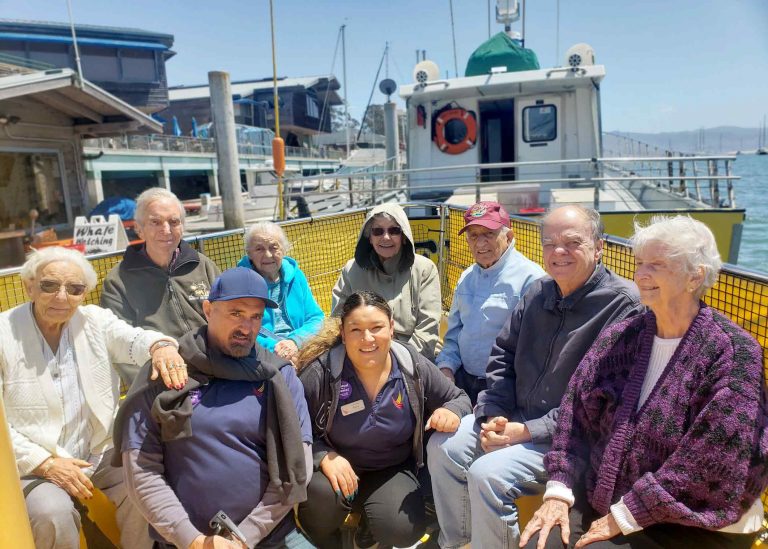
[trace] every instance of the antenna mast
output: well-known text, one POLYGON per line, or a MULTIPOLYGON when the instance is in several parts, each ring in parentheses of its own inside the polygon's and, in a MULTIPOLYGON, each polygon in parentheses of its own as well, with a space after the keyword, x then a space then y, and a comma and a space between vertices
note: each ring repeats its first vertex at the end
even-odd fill
POLYGON ((454 63, 455 77, 458 78, 457 57, 456 43, 455 30, 454 18, 453 7, 453 0, 449 0, 450 13, 451 21, 451 25, 453 48, 453 57, 454 63))
POLYGON ((67 0, 67 4, 70 23, 70 29, 72 37, 74 49, 76 66, 77 74, 77 81, 79 86, 82 87, 83 78, 81 62, 77 41, 75 28, 72 15, 71 0, 67 0))
POLYGON ((345 32, 346 24, 341 25, 342 51, 343 72, 344 88, 344 121, 346 145, 346 155, 348 159, 350 155, 350 143, 349 120, 348 90, 347 81, 346 51, 345 42, 345 32))

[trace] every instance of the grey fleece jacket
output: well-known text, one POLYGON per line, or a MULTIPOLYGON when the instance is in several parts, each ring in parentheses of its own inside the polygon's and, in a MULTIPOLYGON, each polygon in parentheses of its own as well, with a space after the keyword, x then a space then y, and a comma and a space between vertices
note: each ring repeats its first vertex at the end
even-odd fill
POLYGON ((500 332, 492 349, 486 372, 488 389, 480 393, 474 414, 478 420, 502 415, 510 420, 526 423, 534 443, 551 443, 559 413, 559 405, 574 371, 601 331, 611 324, 644 311, 634 284, 614 274, 600 264, 585 284, 580 289, 562 298, 555 282, 550 276, 534 281, 514 310, 510 319, 500 332))
MULTIPOLYGON (((445 408, 453 412, 460 418, 471 413, 471 403, 465 392, 457 387, 440 372, 434 364, 415 351, 414 348, 393 340, 391 350, 397 360, 405 382, 407 395, 412 407, 416 422, 413 438, 413 456, 417 468, 423 467, 424 458, 424 426, 426 421, 437 408, 445 408)), ((338 407, 341 375, 346 352, 343 344, 339 344, 304 367, 299 373, 299 378, 303 385, 313 430, 313 449, 314 471, 319 470, 319 464, 327 453, 334 450, 327 436, 333 427, 333 420, 338 407)))
POLYGON ((119 317, 133 326, 156 330, 164 334, 178 339, 186 333, 207 324, 202 309, 202 301, 206 299, 212 283, 219 274, 219 270, 211 260, 191 247, 185 241, 181 241, 177 258, 169 270, 156 265, 145 253, 143 244, 128 247, 122 261, 112 268, 105 279, 101 296, 100 305, 111 310, 119 317))
POLYGON ((434 360, 438 343, 438 335, 441 312, 441 297, 439 276, 435 264, 426 257, 416 254, 411 228, 404 210, 398 204, 383 204, 373 208, 368 214, 359 235, 354 258, 345 265, 333 290, 333 314, 337 316, 347 297, 356 291, 365 290, 374 292, 386 299, 393 311, 396 339, 401 342, 409 343, 430 360, 434 360), (403 231, 403 241, 399 259, 396 268, 386 270, 365 234, 365 228, 378 213, 386 213, 394 218, 403 231))

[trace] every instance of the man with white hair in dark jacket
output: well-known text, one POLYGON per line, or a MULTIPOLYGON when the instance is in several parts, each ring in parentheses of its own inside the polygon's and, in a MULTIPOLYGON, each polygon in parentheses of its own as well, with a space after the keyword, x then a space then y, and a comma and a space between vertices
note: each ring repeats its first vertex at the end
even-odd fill
POLYGON ((517 497, 543 492, 547 478, 542 459, 551 445, 561 399, 576 367, 602 329, 611 324, 643 310, 635 286, 609 271, 600 263, 602 252, 602 228, 597 211, 577 206, 565 206, 552 211, 543 219, 541 233, 545 269, 549 276, 539 279, 530 286, 496 339, 486 371, 488 389, 479 394, 473 416, 466 416, 455 435, 436 433, 428 443, 428 461, 441 531, 439 540, 441 547, 458 548, 470 543, 474 547, 517 548, 519 540, 517 497))

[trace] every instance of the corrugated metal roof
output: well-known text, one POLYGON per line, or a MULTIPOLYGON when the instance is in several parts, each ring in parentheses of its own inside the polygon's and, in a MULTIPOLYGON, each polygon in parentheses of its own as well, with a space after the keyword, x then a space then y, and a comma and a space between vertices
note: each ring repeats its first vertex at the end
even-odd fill
MULTIPOLYGON (((277 80, 278 88, 293 87, 299 86, 306 88, 312 88, 320 83, 324 80, 331 80, 331 89, 335 90, 340 88, 338 82, 334 76, 310 76, 306 77, 282 78, 277 80)), ((209 85, 200 85, 198 86, 179 86, 169 88, 169 97, 170 101, 174 101, 206 98, 210 96, 209 85)), ((263 79, 259 80, 234 82, 231 86, 233 95, 238 95, 245 96, 249 95, 255 90, 271 89, 273 85, 272 79, 263 79)))
MULTIPOLYGON (((125 48, 160 50, 167 50, 166 46, 162 44, 150 42, 145 42, 99 38, 92 38, 77 36, 78 45, 90 45, 109 46, 125 48)), ((73 41, 71 36, 58 36, 28 33, 0 32, 0 40, 14 40, 31 42, 62 43, 71 44, 73 41)))
MULTIPOLYGON (((79 38, 84 37, 115 38, 131 40, 154 41, 161 43, 169 48, 173 46, 174 36, 170 34, 131 28, 80 24, 76 24, 75 28, 79 38)), ((0 31, 11 32, 29 32, 35 34, 44 33, 64 35, 70 35, 70 28, 68 23, 58 22, 13 19, 0 19, 0 31)))

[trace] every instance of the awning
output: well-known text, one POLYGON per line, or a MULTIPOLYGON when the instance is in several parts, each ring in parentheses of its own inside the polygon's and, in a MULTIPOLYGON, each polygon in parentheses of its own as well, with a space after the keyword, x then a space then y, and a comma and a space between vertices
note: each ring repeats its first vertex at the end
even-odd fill
MULTIPOLYGON (((73 129, 78 135, 115 135, 125 133, 162 133, 162 124, 125 102, 86 80, 79 81, 76 74, 71 69, 55 69, 31 73, 0 77, 0 101, 11 99, 22 99, 34 101, 64 114, 73 120, 73 129)), ((14 115, 13 111, 7 111, 6 115, 14 115)))

